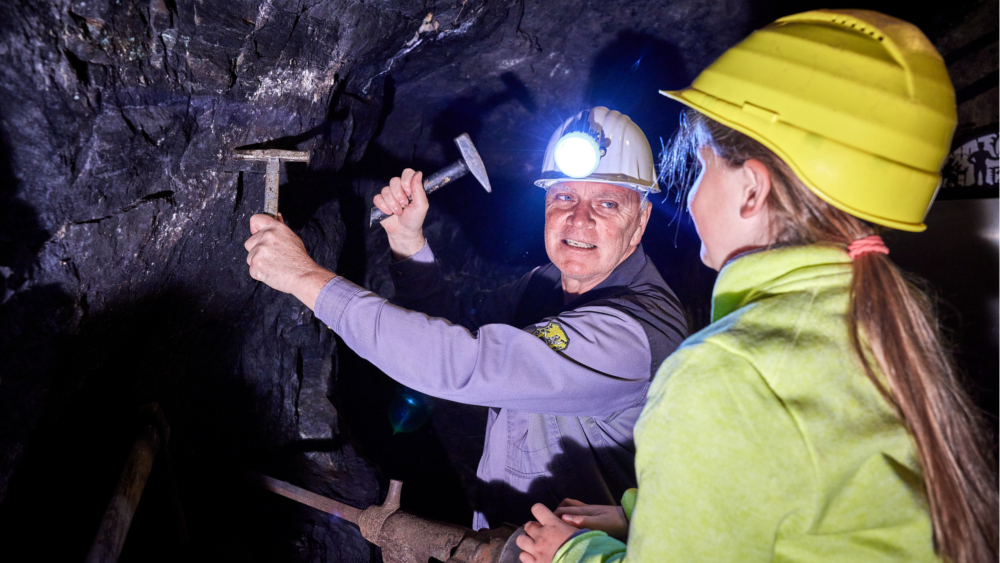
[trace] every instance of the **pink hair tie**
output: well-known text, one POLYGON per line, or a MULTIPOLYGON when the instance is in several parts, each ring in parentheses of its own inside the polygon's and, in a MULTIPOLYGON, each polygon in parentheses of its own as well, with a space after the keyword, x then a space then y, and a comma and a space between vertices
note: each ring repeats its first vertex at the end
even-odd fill
POLYGON ((848 247, 848 253, 851 260, 855 260, 857 257, 870 252, 876 252, 888 255, 889 251, 880 236, 874 235, 855 240, 848 247))

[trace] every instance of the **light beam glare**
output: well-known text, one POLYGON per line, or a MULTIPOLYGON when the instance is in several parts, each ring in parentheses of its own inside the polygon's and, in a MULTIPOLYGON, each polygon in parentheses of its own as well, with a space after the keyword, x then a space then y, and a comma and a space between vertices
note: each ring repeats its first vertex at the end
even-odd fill
POLYGON ((421 393, 405 387, 399 387, 390 405, 389 414, 390 422, 393 428, 393 434, 412 432, 423 426, 429 418, 431 410, 431 403, 429 397, 421 393))

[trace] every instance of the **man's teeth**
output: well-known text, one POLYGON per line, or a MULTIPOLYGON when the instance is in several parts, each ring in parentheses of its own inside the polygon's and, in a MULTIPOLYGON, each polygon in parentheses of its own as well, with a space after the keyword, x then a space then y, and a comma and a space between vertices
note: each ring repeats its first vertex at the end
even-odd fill
POLYGON ((587 249, 591 248, 595 248, 595 245, 592 245, 576 241, 569 239, 565 239, 564 242, 570 246, 587 249))

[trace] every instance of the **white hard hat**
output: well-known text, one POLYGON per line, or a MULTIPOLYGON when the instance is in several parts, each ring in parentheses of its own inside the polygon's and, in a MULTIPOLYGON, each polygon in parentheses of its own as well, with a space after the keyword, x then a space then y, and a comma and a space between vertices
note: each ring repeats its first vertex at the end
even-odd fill
POLYGON ((553 133, 545 153, 542 169, 542 178, 534 182, 537 187, 547 188, 559 182, 578 181, 592 181, 612 184, 637 191, 642 194, 659 192, 652 152, 649 143, 640 128, 627 116, 604 107, 595 107, 583 111, 570 118, 553 133))

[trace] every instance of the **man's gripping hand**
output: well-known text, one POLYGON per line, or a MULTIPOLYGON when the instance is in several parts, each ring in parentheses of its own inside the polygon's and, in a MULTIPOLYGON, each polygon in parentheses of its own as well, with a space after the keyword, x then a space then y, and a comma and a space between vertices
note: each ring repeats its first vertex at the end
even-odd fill
POLYGON ((577 528, 602 531, 615 538, 625 541, 629 531, 629 522, 621 506, 595 505, 589 505, 573 499, 565 499, 555 511, 555 515, 561 518, 565 522, 577 528))
POLYGON ((313 310, 320 291, 336 274, 321 267, 310 258, 300 238, 280 220, 264 214, 256 214, 251 217, 250 222, 251 237, 244 243, 248 253, 247 261, 251 277, 262 282, 276 290, 292 294, 313 310))
POLYGON ((422 173, 406 168, 399 177, 394 178, 373 199, 374 206, 389 216, 380 223, 386 232, 395 259, 400 260, 410 257, 421 249, 425 243, 422 226, 429 207, 426 194, 422 184, 422 173))

